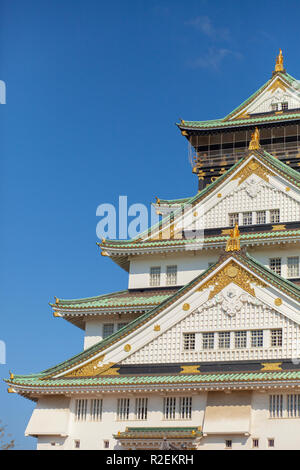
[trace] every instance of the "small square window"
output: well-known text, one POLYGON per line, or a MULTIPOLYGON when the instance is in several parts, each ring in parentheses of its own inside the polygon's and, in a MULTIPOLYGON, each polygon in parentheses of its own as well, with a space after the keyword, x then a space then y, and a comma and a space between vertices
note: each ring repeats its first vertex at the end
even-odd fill
POLYGON ((281 105, 283 111, 286 110, 288 110, 288 102, 282 102, 281 105))
POLYGON ((278 346, 281 347, 282 345, 282 329, 273 329, 275 330, 271 330, 271 346, 274 347, 278 346))
POLYGON ((275 447, 275 441, 272 437, 271 439, 268 439, 268 447, 275 447))
POLYGON ((234 227, 236 223, 239 223, 239 213, 230 213, 229 216, 229 226, 230 226, 234 227))
POLYGON ((109 448, 109 440, 104 440, 104 448, 107 449, 109 448))
POLYGON ((279 223, 280 221, 280 210, 278 209, 273 209, 275 210, 270 210, 270 221, 271 225, 273 223, 279 223))
POLYGON ((241 349, 242 348, 246 348, 247 346, 247 332, 245 331, 236 331, 235 334, 235 348, 241 349))
POLYGON ((269 266, 270 270, 274 272, 279 275, 281 275, 281 258, 270 258, 269 261, 269 266))
POLYGON ((195 350, 195 333, 184 333, 183 336, 183 349, 186 350, 195 350))
POLYGON ((160 285, 161 267, 151 267, 150 270, 150 287, 155 287, 160 286, 160 285))
POLYGON ((244 212, 243 215, 243 225, 252 225, 252 212, 244 212))
POLYGON ((257 211, 256 214, 256 223, 259 224, 265 224, 266 222, 266 211, 257 211))
POLYGON ((251 331, 251 347, 262 347, 263 345, 263 330, 255 330, 251 331))
POLYGON ((203 333, 202 339, 203 343, 203 349, 214 349, 214 333, 203 333))
POLYGON ((288 257, 287 260, 287 273, 288 277, 293 278, 299 277, 299 257, 297 256, 295 257, 288 257))
POLYGON ((220 332, 218 336, 219 336, 219 348, 222 349, 229 349, 230 347, 230 332, 220 332))
POLYGON ((108 324, 104 324, 103 327, 103 338, 106 338, 110 336, 114 333, 114 323, 110 323, 108 324))

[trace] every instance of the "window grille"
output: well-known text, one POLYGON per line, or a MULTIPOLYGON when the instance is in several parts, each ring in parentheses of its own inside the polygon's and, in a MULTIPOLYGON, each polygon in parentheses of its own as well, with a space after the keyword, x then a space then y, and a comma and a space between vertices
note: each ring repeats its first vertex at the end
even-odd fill
POLYGON ((122 399, 118 399, 117 406, 117 419, 120 420, 128 420, 129 418, 129 413, 130 399, 126 398, 120 398, 122 399))
POLYGON ((150 285, 151 287, 155 287, 160 286, 160 285, 161 267, 151 267, 150 270, 150 285))
POLYGON ((166 284, 169 285, 176 285, 177 283, 177 266, 175 265, 171 266, 167 266, 166 280, 166 284))

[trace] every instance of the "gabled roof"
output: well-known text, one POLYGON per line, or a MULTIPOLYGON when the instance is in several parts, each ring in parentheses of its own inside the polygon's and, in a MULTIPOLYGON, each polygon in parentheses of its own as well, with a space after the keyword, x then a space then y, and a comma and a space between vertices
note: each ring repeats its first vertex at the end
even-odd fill
POLYGON ((92 368, 93 372, 96 368, 97 379, 95 379, 95 372, 89 374, 85 380, 87 384, 91 384, 95 380, 105 380, 104 377, 108 372, 110 365, 102 370, 93 365, 95 360, 99 362, 100 358, 108 354, 109 347, 111 352, 118 347, 118 343, 122 345, 125 338, 140 328, 145 326, 150 322, 155 321, 155 317, 177 302, 194 288, 199 290, 199 286, 204 286, 208 283, 207 279, 212 279, 214 272, 218 273, 220 269, 232 264, 241 267, 251 274, 252 283, 255 278, 260 284, 263 279, 263 285, 268 285, 278 290, 293 301, 300 303, 300 288, 292 283, 282 278, 265 267, 242 250, 229 253, 225 253, 216 264, 212 266, 159 305, 148 312, 142 315, 114 334, 66 361, 59 364, 40 373, 27 376, 21 375, 16 375, 7 381, 11 386, 16 385, 34 384, 40 387, 49 386, 58 386, 66 381, 70 385, 80 385, 83 377, 70 375, 70 370, 80 370, 87 365, 92 368))
MULTIPOLYGON (((188 207, 192 207, 203 201, 212 193, 220 188, 224 183, 235 175, 247 160, 253 158, 268 168, 272 172, 284 178, 288 184, 290 184, 297 188, 300 188, 300 173, 299 173, 261 148, 257 150, 248 150, 242 158, 226 172, 201 191, 187 200, 174 210, 174 221, 176 221, 176 217, 181 217, 183 210, 188 207)), ((146 246, 151 242, 153 234, 164 230, 159 223, 151 227, 145 232, 130 240, 106 240, 98 244, 103 250, 103 254, 110 255, 109 249, 118 250, 119 247, 122 251, 125 246, 129 248, 134 245, 139 247, 146 246)), ((187 240, 172 240, 173 244, 187 243, 191 243, 187 240)), ((159 240, 156 235, 154 243, 162 245, 164 240, 159 240)), ((171 240, 167 240, 169 245, 171 240)))
POLYGON ((282 113, 270 112, 266 113, 263 115, 252 115, 242 113, 243 110, 256 100, 276 83, 281 83, 289 89, 292 89, 294 85, 299 82, 285 71, 273 73, 272 77, 246 100, 226 116, 224 118, 202 121, 191 121, 183 120, 179 123, 177 125, 182 131, 192 129, 216 129, 221 128, 251 125, 282 121, 300 119, 300 110, 290 109, 282 113))

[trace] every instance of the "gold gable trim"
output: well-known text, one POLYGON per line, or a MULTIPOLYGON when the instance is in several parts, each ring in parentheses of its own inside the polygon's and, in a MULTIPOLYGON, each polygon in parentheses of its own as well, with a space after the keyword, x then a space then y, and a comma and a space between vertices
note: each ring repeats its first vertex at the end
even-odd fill
POLYGON ((269 182, 269 176, 274 176, 274 174, 260 163, 259 161, 253 158, 247 163, 247 165, 240 170, 233 178, 233 180, 240 179, 239 184, 239 185, 243 183, 250 175, 255 174, 264 180, 264 181, 269 182))
POLYGON ((274 93, 277 89, 281 89, 284 92, 286 92, 287 88, 282 81, 278 78, 274 81, 274 82, 268 89, 267 91, 271 91, 269 92, 274 93))
POLYGON ((261 371, 282 371, 282 362, 278 363, 261 363, 262 367, 261 371))
POLYGON ((114 363, 105 364, 101 364, 101 363, 104 359, 105 355, 102 355, 93 360, 86 364, 66 374, 65 373, 65 377, 92 377, 100 374, 109 369, 114 363))
POLYGON ((267 287, 266 284, 258 279, 253 275, 247 271, 234 261, 233 260, 218 272, 210 279, 197 289, 200 292, 208 288, 213 287, 209 295, 209 299, 213 298, 216 295, 221 291, 228 285, 233 282, 254 297, 255 297, 255 291, 253 287, 251 287, 251 283, 255 284, 262 287, 267 287))

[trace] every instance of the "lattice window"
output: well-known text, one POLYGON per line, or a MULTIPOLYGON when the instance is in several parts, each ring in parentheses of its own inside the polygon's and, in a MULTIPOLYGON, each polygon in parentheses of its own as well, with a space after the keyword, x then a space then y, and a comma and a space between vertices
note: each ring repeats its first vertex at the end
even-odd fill
POLYGON ((117 419, 120 420, 127 420, 129 419, 129 415, 130 399, 128 398, 120 398, 122 399, 118 399, 117 406, 117 419))
POLYGON ((110 336, 114 333, 114 323, 110 323, 108 324, 104 324, 103 327, 103 338, 106 338, 110 336))
POLYGON ((164 419, 168 420, 172 420, 176 418, 176 397, 165 397, 164 400, 163 407, 164 419))
POLYGON ((254 330, 252 331, 251 332, 251 347, 263 347, 263 330, 254 330))
POLYGON ((273 209, 275 210, 270 210, 270 223, 276 223, 280 222, 280 209, 273 209))
POLYGON ((117 330, 119 330, 126 326, 128 323, 126 322, 122 323, 118 323, 117 326, 117 330))
POLYGON ((282 102, 281 105, 281 107, 283 111, 288 110, 288 102, 282 102))
POLYGON ((299 257, 295 256, 297 257, 288 257, 287 260, 287 276, 292 278, 297 277, 299 277, 299 257))
POLYGON ((202 338, 202 343, 203 349, 214 349, 214 333, 203 333, 202 338))
POLYGON ((247 331, 236 331, 235 334, 235 348, 241 349, 242 348, 246 348, 247 346, 247 331))
POLYGON ((76 421, 85 421, 87 417, 87 412, 88 400, 86 399, 78 399, 76 400, 75 413, 75 417, 76 421))
POLYGON ((229 349, 230 347, 230 332, 219 332, 218 336, 219 340, 219 348, 224 349, 229 349))
POLYGON ((270 417, 273 418, 282 418, 283 416, 283 395, 270 395, 269 398, 269 409, 270 417))
POLYGON ((272 111, 278 111, 278 103, 272 103, 271 106, 272 111))
POLYGON ((151 287, 155 287, 160 286, 161 268, 159 267, 151 267, 150 270, 150 285, 151 287))
POLYGON ((256 223, 259 224, 265 224, 266 222, 266 211, 257 211, 256 214, 256 223))
POLYGON ((169 285, 176 285, 177 283, 177 265, 173 265, 171 266, 167 266, 166 279, 166 284, 169 285))
POLYGON ((180 418, 183 419, 191 419, 192 417, 192 397, 180 397, 179 409, 180 411, 180 418))
POLYGON ((252 225, 252 212, 244 212, 243 215, 243 225, 252 225))
POLYGON ((90 410, 91 420, 94 421, 101 421, 102 419, 102 412, 103 400, 101 399, 92 399, 91 402, 91 412, 90 410))
POLYGON ((147 420, 148 406, 148 398, 136 398, 135 405, 135 419, 138 420, 147 420))
POLYGON ((274 438, 269 438, 268 441, 268 447, 275 447, 275 442, 274 438))
POLYGON ((281 275, 281 258, 270 258, 269 261, 269 266, 270 270, 271 270, 276 273, 276 274, 281 275))
POLYGON ((239 213, 230 213, 229 216, 229 226, 235 226, 236 223, 239 223, 239 213))
POLYGON ((288 417, 293 418, 300 417, 300 395, 298 394, 291 394, 287 395, 287 411, 288 417))
POLYGON ((183 336, 183 349, 186 350, 195 350, 195 333, 184 333, 183 336))
POLYGON ((282 329, 273 329, 275 330, 271 330, 271 346, 282 346, 282 329))

